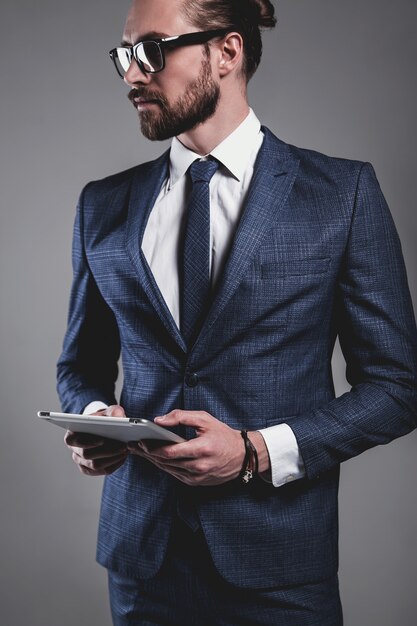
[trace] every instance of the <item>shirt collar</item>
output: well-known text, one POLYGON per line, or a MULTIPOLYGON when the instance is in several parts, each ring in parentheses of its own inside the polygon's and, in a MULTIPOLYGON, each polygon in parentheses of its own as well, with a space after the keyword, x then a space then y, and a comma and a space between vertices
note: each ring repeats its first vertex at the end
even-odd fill
MULTIPOLYGON (((256 144, 258 136, 261 131, 261 126, 259 120, 251 108, 248 115, 245 119, 235 130, 209 153, 226 167, 239 182, 243 176, 250 159, 250 156, 256 144)), ((172 142, 170 154, 170 188, 172 188, 185 173, 193 162, 197 159, 203 158, 200 155, 187 148, 175 137, 172 142)))

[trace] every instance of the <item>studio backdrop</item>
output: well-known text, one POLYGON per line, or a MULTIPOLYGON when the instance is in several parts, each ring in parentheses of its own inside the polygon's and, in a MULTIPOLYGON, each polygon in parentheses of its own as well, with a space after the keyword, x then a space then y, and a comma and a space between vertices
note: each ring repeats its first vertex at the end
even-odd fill
MULTIPOLYGON (((2 442, 0 451, 1 525, 0 622, 8 626, 110 626, 105 572, 93 561, 102 479, 81 476, 63 443, 63 431, 40 422, 36 416, 37 409, 60 409, 55 389, 55 368, 65 329, 71 276, 71 242, 75 205, 83 184, 158 156, 167 145, 149 143, 140 134, 137 117, 126 97, 128 89, 115 74, 107 52, 119 43, 129 2, 105 0, 3 0, 0 19, 1 109, 0 225, 1 335, 0 369, 2 442)), ((414 0, 277 0, 278 27, 264 36, 264 61, 250 84, 250 102, 260 120, 285 141, 332 155, 368 161, 373 163, 401 237, 412 296, 417 303, 416 238, 416 120, 417 100, 415 75, 417 6, 414 0)), ((417 622, 414 582, 417 578, 417 485, 417 433, 367 452, 342 466, 340 497, 340 579, 346 626, 414 626, 417 622)), ((337 348, 333 360, 337 393, 346 391, 343 360, 337 348)))

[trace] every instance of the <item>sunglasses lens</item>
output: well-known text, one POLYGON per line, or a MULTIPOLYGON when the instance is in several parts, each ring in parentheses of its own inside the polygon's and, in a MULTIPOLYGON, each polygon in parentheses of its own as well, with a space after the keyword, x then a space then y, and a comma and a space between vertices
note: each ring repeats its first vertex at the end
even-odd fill
POLYGON ((164 66, 164 62, 160 46, 155 41, 148 41, 142 42, 135 48, 135 54, 139 63, 145 72, 153 73, 161 70, 164 66))
POLYGON ((126 48, 116 48, 112 55, 118 74, 123 77, 129 68, 131 61, 131 54, 130 49, 126 48))
POLYGON ((154 41, 145 41, 138 44, 132 48, 125 47, 116 48, 110 52, 118 73, 123 79, 130 66, 132 58, 132 52, 142 72, 153 73, 161 71, 164 66, 164 58, 163 53, 159 45, 154 41))

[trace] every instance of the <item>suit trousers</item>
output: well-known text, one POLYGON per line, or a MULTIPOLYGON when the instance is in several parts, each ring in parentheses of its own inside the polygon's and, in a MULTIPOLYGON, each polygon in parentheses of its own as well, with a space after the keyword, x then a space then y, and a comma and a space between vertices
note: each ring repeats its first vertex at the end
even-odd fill
POLYGON ((259 625, 282 626, 342 626, 343 622, 337 575, 324 581, 290 587, 255 589, 238 588, 230 584, 220 576, 214 566, 201 529, 194 532, 179 518, 175 518, 166 557, 162 567, 156 576, 145 580, 134 578, 109 570, 109 596, 114 626, 255 626, 259 625))

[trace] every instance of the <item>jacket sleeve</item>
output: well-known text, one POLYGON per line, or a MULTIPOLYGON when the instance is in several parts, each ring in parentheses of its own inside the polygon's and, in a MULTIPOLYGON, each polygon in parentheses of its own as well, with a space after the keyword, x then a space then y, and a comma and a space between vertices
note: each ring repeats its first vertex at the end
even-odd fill
POLYGON ((117 363, 120 352, 120 344, 118 328, 113 313, 104 300, 90 270, 83 241, 83 205, 84 189, 79 202, 74 226, 73 249, 72 255, 73 263, 73 281, 71 293, 67 328, 62 352, 57 365, 57 388, 63 410, 67 412, 81 413, 84 407, 92 401, 99 400, 109 405, 116 403, 114 392, 118 370, 117 363))
POLYGON ((335 320, 341 346, 347 365, 346 374, 351 390, 327 404, 291 420, 291 426, 299 444, 308 478, 313 478, 371 447, 386 443, 411 431, 417 426, 417 334, 400 242, 390 213, 370 164, 363 164, 359 176, 349 237, 339 275, 335 304, 335 320))

